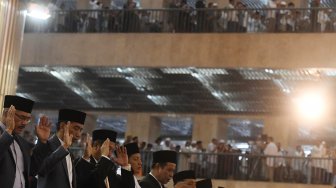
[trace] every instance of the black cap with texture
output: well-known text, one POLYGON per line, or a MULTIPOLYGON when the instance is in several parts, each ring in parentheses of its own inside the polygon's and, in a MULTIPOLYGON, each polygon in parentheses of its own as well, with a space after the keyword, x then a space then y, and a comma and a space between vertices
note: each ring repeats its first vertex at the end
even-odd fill
POLYGON ((14 106, 16 110, 19 110, 27 113, 31 113, 32 109, 33 109, 34 101, 21 97, 13 95, 6 95, 5 97, 4 104, 4 108, 8 108, 12 105, 14 106))
POLYGON ((79 111, 71 109, 60 109, 59 112, 58 121, 61 122, 68 122, 66 121, 81 123, 79 124, 84 124, 86 116, 86 113, 79 111))
POLYGON ((196 188, 212 188, 212 183, 211 179, 205 179, 203 180, 197 181, 196 184, 196 188))
POLYGON ((104 141, 105 140, 108 138, 109 138, 109 140, 115 143, 116 141, 117 136, 117 132, 113 131, 114 130, 100 129, 96 129, 98 130, 94 130, 92 134, 92 139, 93 141, 100 140, 104 141))
POLYGON ((195 175, 195 171, 191 170, 184 170, 186 171, 181 171, 175 174, 174 175, 173 177, 174 185, 178 183, 179 182, 183 181, 187 179, 196 179, 195 175))
POLYGON ((132 157, 130 156, 137 153, 140 153, 139 148, 137 143, 129 143, 124 145, 126 148, 128 157, 132 157))
POLYGON ((157 151, 153 153, 153 164, 158 163, 163 163, 168 162, 177 164, 177 153, 175 151, 167 150, 160 150, 162 151, 157 151))

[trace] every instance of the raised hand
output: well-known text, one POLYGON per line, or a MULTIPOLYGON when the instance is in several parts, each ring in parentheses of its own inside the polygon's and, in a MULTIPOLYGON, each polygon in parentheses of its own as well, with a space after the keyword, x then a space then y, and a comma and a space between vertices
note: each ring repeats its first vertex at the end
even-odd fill
POLYGON ((121 166, 127 166, 128 164, 128 157, 126 147, 120 146, 122 147, 118 147, 118 145, 116 149, 117 154, 116 158, 112 158, 112 160, 116 163, 121 166))
POLYGON ((88 138, 87 139, 85 148, 83 158, 87 160, 89 160, 92 153, 92 140, 88 134, 88 138))
POLYGON ((35 128, 38 139, 43 143, 46 143, 50 135, 51 129, 51 121, 50 123, 47 116, 43 116, 41 117, 40 118, 39 123, 35 128))
POLYGON ((14 118, 16 110, 14 106, 12 105, 11 105, 7 112, 5 119, 5 122, 4 123, 6 127, 6 131, 11 135, 13 131, 15 128, 15 122, 14 118))
POLYGON ((72 141, 73 135, 69 133, 69 127, 71 123, 70 122, 69 120, 64 127, 63 136, 63 143, 64 141, 63 147, 66 149, 70 147, 72 143, 72 141))
POLYGON ((101 154, 105 156, 108 156, 109 154, 110 148, 109 150, 110 146, 110 140, 107 138, 103 143, 101 147, 101 154))

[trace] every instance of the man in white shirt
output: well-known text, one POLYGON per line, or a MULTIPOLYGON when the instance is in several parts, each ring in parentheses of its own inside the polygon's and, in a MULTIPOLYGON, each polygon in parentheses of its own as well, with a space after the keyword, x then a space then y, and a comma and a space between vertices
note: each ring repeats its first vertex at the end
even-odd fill
POLYGON ((265 148, 264 151, 264 155, 268 155, 271 156, 266 158, 266 163, 268 171, 268 177, 270 181, 273 181, 274 177, 275 158, 278 154, 278 148, 274 142, 272 137, 268 137, 268 143, 265 148))

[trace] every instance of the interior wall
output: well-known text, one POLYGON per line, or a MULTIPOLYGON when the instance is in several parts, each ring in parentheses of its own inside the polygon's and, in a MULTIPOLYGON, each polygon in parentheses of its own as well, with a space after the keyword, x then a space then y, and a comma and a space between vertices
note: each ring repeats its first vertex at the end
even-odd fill
POLYGON ((122 34, 116 33, 82 34, 78 33, 74 34, 52 34, 30 33, 24 35, 22 59, 21 65, 42 65, 107 66, 173 67, 196 67, 237 68, 241 67, 256 68, 336 68, 336 57, 334 53, 336 50, 336 35, 331 33, 315 34, 219 34, 172 34, 168 33, 150 34, 122 34))

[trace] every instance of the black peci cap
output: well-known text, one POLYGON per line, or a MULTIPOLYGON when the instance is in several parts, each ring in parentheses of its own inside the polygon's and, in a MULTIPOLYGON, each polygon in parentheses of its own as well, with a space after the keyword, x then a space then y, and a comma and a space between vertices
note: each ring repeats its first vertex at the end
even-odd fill
POLYGON ((96 129, 98 130, 94 130, 92 134, 92 139, 93 141, 100 140, 104 141, 105 140, 108 138, 109 138, 109 140, 115 143, 116 141, 117 136, 117 132, 111 130, 103 129, 96 129))
POLYGON ((60 109, 59 112, 58 121, 61 122, 68 122, 66 121, 81 123, 79 124, 84 124, 86 116, 86 113, 79 111, 71 109, 60 109))
POLYGON ((197 181, 196 184, 196 188, 212 188, 212 183, 211 179, 205 179, 203 180, 197 181))
POLYGON ((157 151, 153 153, 153 164, 158 163, 163 163, 168 162, 177 164, 177 153, 175 151, 167 150, 160 150, 162 151, 157 151))
POLYGON ((127 151, 127 153, 128 157, 132 157, 130 156, 137 153, 140 153, 139 148, 137 143, 128 143, 130 144, 125 144, 124 147, 126 147, 127 151))
POLYGON ((193 170, 184 170, 186 171, 181 171, 175 174, 174 173, 173 179, 174 185, 178 183, 179 182, 183 181, 187 179, 196 179, 195 175, 195 171, 193 170))
POLYGON ((14 106, 16 110, 19 110, 27 113, 31 113, 34 103, 32 100, 17 96, 13 95, 6 95, 5 97, 4 104, 4 108, 8 108, 12 105, 14 106))

